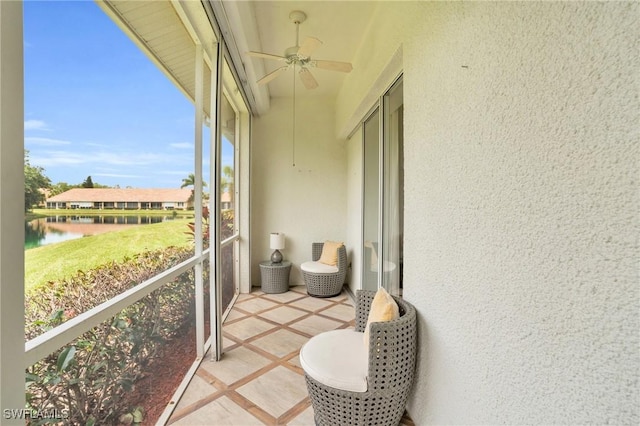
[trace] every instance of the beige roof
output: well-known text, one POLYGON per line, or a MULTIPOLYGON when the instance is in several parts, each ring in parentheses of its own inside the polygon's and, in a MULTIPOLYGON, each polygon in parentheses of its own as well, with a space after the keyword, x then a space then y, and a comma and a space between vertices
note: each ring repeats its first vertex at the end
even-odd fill
POLYGON ((188 202, 192 192, 191 189, 131 189, 109 188, 75 188, 47 199, 47 202, 188 202))

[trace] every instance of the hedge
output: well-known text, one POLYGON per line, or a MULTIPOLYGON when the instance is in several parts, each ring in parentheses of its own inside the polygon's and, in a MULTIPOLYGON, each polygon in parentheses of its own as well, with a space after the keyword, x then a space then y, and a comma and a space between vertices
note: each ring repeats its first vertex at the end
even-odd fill
MULTIPOLYGON (((55 423, 92 425, 97 424, 138 424, 142 419, 143 411, 136 407, 126 407, 123 397, 135 384, 163 344, 181 328, 193 320, 194 304, 194 278, 192 269, 130 306, 27 369, 26 376, 27 407, 35 412, 56 412, 64 414, 65 419, 32 419, 31 424, 55 423)), ((147 252, 88 271, 80 271, 74 276, 61 282, 48 282, 25 297, 26 339, 31 339, 83 312, 108 300, 190 257, 193 248, 169 248, 147 252)))

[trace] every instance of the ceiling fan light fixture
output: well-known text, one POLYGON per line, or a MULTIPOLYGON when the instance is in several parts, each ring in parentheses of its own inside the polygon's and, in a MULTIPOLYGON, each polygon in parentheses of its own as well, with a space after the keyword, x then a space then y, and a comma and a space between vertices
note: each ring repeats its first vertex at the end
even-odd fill
POLYGON ((289 60, 295 57, 296 57, 297 54, 299 49, 299 46, 290 46, 292 47, 287 48, 284 53, 284 57, 288 59, 289 60))

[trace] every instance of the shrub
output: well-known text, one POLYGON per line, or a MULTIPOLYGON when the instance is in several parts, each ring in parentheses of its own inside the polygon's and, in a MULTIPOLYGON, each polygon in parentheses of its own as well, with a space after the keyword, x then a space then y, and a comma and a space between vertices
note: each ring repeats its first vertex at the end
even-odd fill
MULTIPOLYGON (((221 213, 221 219, 220 240, 223 241, 234 234, 234 210, 223 210, 221 213)), ((209 243, 210 224, 209 211, 208 207, 204 206, 202 210, 202 223, 203 247, 208 247, 209 243)), ((195 221, 187 223, 188 230, 184 232, 192 237, 195 241, 195 221)))
MULTIPOLYGON (((27 369, 27 407, 42 412, 65 409, 69 417, 63 421, 69 424, 112 424, 132 419, 139 420, 142 412, 137 407, 124 407, 123 397, 141 376, 163 343, 193 319, 194 282, 193 271, 189 271, 125 309, 111 319, 100 324, 49 356, 27 369)), ((188 258, 191 254, 189 249, 173 247, 141 254, 118 263, 114 262, 90 271, 79 271, 76 276, 58 283, 51 282, 35 290, 26 297, 26 338, 30 339, 109 299, 188 258)))

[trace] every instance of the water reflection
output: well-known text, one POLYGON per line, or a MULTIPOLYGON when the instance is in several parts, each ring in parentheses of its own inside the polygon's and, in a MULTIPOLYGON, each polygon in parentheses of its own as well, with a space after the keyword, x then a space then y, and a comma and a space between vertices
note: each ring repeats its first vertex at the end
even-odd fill
POLYGON ((28 249, 87 236, 120 230, 132 225, 142 225, 158 223, 185 217, 181 215, 154 216, 130 215, 57 215, 25 222, 25 249, 28 249))

